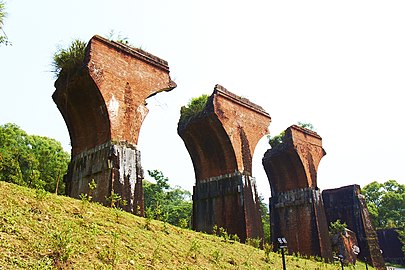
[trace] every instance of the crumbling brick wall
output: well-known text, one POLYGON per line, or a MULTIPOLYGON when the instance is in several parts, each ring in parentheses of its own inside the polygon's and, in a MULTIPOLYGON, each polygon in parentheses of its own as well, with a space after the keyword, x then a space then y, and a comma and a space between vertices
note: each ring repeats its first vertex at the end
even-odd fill
POLYGON ((352 231, 348 229, 345 229, 344 232, 340 232, 332 236, 332 249, 335 254, 335 256, 339 256, 339 255, 343 256, 343 261, 345 265, 349 265, 350 264, 354 265, 355 264, 357 260, 358 250, 358 244, 356 234, 352 231))
POLYGON ((254 149, 260 139, 267 133, 271 118, 262 108, 246 99, 235 95, 220 85, 216 85, 213 93, 209 98, 204 110, 197 115, 189 119, 179 121, 178 132, 184 142, 193 162, 196 180, 193 192, 193 228, 199 231, 211 232, 214 225, 225 228, 229 233, 238 235, 243 242, 246 238, 263 238, 263 229, 260 214, 260 206, 255 181, 252 175, 252 158, 254 149))
POLYGON ((70 134, 72 149, 72 157, 66 178, 67 195, 77 198, 80 194, 89 192, 88 184, 93 178, 96 182, 97 187, 93 195, 94 200, 104 203, 112 191, 119 194, 129 204, 123 209, 143 216, 143 194, 142 187, 143 173, 140 161, 140 153, 137 147, 138 137, 142 123, 148 111, 145 100, 149 97, 159 92, 172 90, 177 85, 170 79, 169 68, 167 62, 142 50, 130 47, 118 42, 110 41, 99 36, 94 36, 88 43, 83 64, 74 74, 64 74, 62 69, 61 75, 55 82, 56 90, 52 96, 66 123, 70 134))
POLYGON ((321 194, 317 186, 317 171, 320 160, 325 154, 322 145, 322 138, 316 133, 310 130, 294 125, 287 129, 281 143, 275 146, 266 152, 263 158, 263 164, 270 183, 271 192, 270 205, 271 239, 275 246, 277 246, 277 238, 281 237, 285 237, 288 243, 288 251, 298 253, 309 256, 320 256, 328 260, 332 259, 331 245, 328 230, 321 194))
POLYGON ((366 205, 364 196, 360 192, 360 186, 356 185, 352 185, 334 189, 324 190, 322 193, 328 223, 334 222, 339 219, 342 223, 346 223, 348 228, 354 232, 355 232, 360 250, 358 257, 361 261, 367 258, 368 262, 378 269, 385 269, 384 261, 380 249, 376 233, 372 225, 369 213, 366 205))

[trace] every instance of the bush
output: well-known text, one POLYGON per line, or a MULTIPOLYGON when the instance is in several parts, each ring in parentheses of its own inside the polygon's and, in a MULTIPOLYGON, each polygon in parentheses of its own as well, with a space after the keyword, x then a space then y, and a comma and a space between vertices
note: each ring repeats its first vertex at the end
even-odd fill
POLYGON ((279 134, 275 136, 268 136, 269 143, 273 149, 275 147, 278 145, 283 143, 284 135, 285 135, 285 131, 284 131, 279 134))
POLYGON ((204 94, 199 97, 194 98, 190 100, 188 104, 185 106, 181 107, 180 116, 180 121, 185 121, 195 116, 202 111, 205 107, 208 100, 209 96, 205 94, 204 94))
POLYGON ((52 64, 53 68, 53 72, 59 77, 63 71, 64 74, 71 74, 75 72, 79 68, 83 65, 84 56, 85 54, 85 50, 87 43, 80 40, 76 39, 71 44, 69 48, 65 49, 59 49, 54 55, 52 64))
POLYGON ((334 222, 331 222, 329 226, 329 230, 331 235, 334 236, 332 235, 340 234, 344 233, 347 228, 347 227, 346 223, 341 223, 341 222, 339 219, 334 222))

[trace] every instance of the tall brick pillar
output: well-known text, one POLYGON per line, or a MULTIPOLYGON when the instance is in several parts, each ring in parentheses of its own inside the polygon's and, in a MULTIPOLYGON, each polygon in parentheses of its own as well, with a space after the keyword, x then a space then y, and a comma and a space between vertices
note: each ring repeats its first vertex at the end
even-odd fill
POLYGON ((73 73, 66 74, 63 70, 55 83, 56 90, 52 96, 66 123, 70 134, 72 149, 71 162, 65 179, 66 183, 66 191, 69 196, 78 198, 80 194, 89 192, 88 184, 93 178, 98 185, 93 194, 93 199, 98 202, 107 203, 105 198, 113 191, 121 196, 128 204, 124 209, 139 215, 143 215, 143 191, 142 187, 143 173, 140 160, 140 153, 137 147, 138 137, 142 123, 148 111, 145 100, 149 97, 159 92, 172 90, 177 85, 170 79, 168 63, 144 51, 105 39, 99 36, 94 36, 87 45, 83 66, 73 73))
POLYGON ((190 119, 178 123, 178 133, 183 140, 193 162, 196 180, 193 193, 193 230, 211 232, 214 225, 225 228, 229 234, 237 234, 243 242, 248 238, 263 237, 263 228, 260 215, 260 208, 255 180, 252 176, 252 160, 253 152, 259 140, 267 133, 271 118, 262 108, 246 99, 237 96, 219 85, 216 85, 213 93, 209 98, 204 110, 190 119))
POLYGON ((386 269, 383 257, 380 251, 377 234, 372 225, 369 213, 366 204, 364 196, 360 192, 360 185, 351 185, 335 189, 324 190, 322 193, 323 200, 325 205, 325 209, 328 222, 334 222, 339 219, 342 223, 346 223, 349 229, 355 232, 360 249, 360 253, 358 255, 358 260, 364 260, 364 258, 377 269, 381 270, 386 269))
POLYGON ((326 154, 322 147, 322 138, 315 132, 293 125, 286 130, 282 143, 275 146, 266 152, 263 159, 263 164, 270 183, 271 191, 270 206, 271 238, 276 247, 278 237, 285 237, 288 243, 288 251, 310 256, 320 256, 328 260, 332 260, 331 244, 321 194, 317 186, 317 171, 321 158, 326 154))

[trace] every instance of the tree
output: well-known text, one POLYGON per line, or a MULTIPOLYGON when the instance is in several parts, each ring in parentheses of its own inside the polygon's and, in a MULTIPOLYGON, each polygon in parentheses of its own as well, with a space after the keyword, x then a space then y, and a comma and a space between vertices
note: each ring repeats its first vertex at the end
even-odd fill
POLYGON ((164 176, 162 172, 158 170, 154 170, 152 171, 148 170, 148 174, 154 179, 156 183, 145 180, 144 183, 144 201, 147 214, 149 217, 164 221, 177 226, 190 228, 191 226, 192 205, 191 198, 191 193, 178 186, 172 188, 168 183, 168 178, 164 176))
POLYGON ((264 243, 271 243, 270 232, 270 220, 269 205, 264 202, 264 198, 261 196, 259 196, 259 200, 261 213, 261 218, 263 226, 264 236, 264 240, 263 238, 264 243))
POLYGON ((34 188, 43 188, 50 192, 55 192, 56 186, 59 181, 60 185, 59 192, 64 193, 63 181, 59 180, 66 172, 70 157, 68 153, 64 151, 60 143, 53 139, 34 135, 29 135, 15 124, 8 123, 4 125, 0 126, 0 180, 34 188))
POLYGON ((278 145, 283 143, 283 140, 285 135, 285 131, 283 131, 279 134, 274 136, 267 135, 269 136, 267 136, 268 140, 269 143, 272 148, 276 147, 278 145))
POLYGON ((393 180, 389 180, 381 184, 375 181, 363 187, 362 192, 365 196, 368 208, 373 221, 373 225, 377 228, 403 228, 405 225, 405 185, 400 184, 393 180))
POLYGON ((3 1, 0 1, 0 44, 10 45, 11 44, 8 40, 8 38, 3 29, 4 22, 4 18, 5 18, 7 14, 5 11, 5 6, 3 1))
POLYGON ((41 136, 32 135, 30 138, 30 142, 32 149, 32 151, 38 163, 37 169, 40 173, 41 180, 44 182, 44 189, 48 191, 52 192, 56 191, 57 185, 60 193, 64 193, 64 183, 61 179, 68 169, 68 165, 70 160, 70 155, 66 152, 64 150, 60 143, 54 139, 41 136))

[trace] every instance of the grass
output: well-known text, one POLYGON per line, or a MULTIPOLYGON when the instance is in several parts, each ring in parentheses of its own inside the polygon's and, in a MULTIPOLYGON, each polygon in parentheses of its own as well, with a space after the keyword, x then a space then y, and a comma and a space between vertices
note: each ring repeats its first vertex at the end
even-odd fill
MULTIPOLYGON (((78 200, 18 186, 0 181, 0 269, 163 269, 282 269, 280 253, 266 252, 254 247, 236 242, 224 241, 223 238, 176 227, 158 221, 144 219, 122 211, 105 207, 85 200, 78 200)), ((287 269, 340 269, 339 264, 328 264, 291 256, 287 256, 287 269)), ((365 269, 365 264, 357 264, 356 267, 348 267, 344 269, 365 269)))
POLYGON ((201 95, 201 96, 194 98, 191 99, 186 106, 182 106, 181 108, 180 115, 180 122, 184 122, 195 116, 205 109, 205 107, 209 98, 209 96, 205 94, 201 95))

